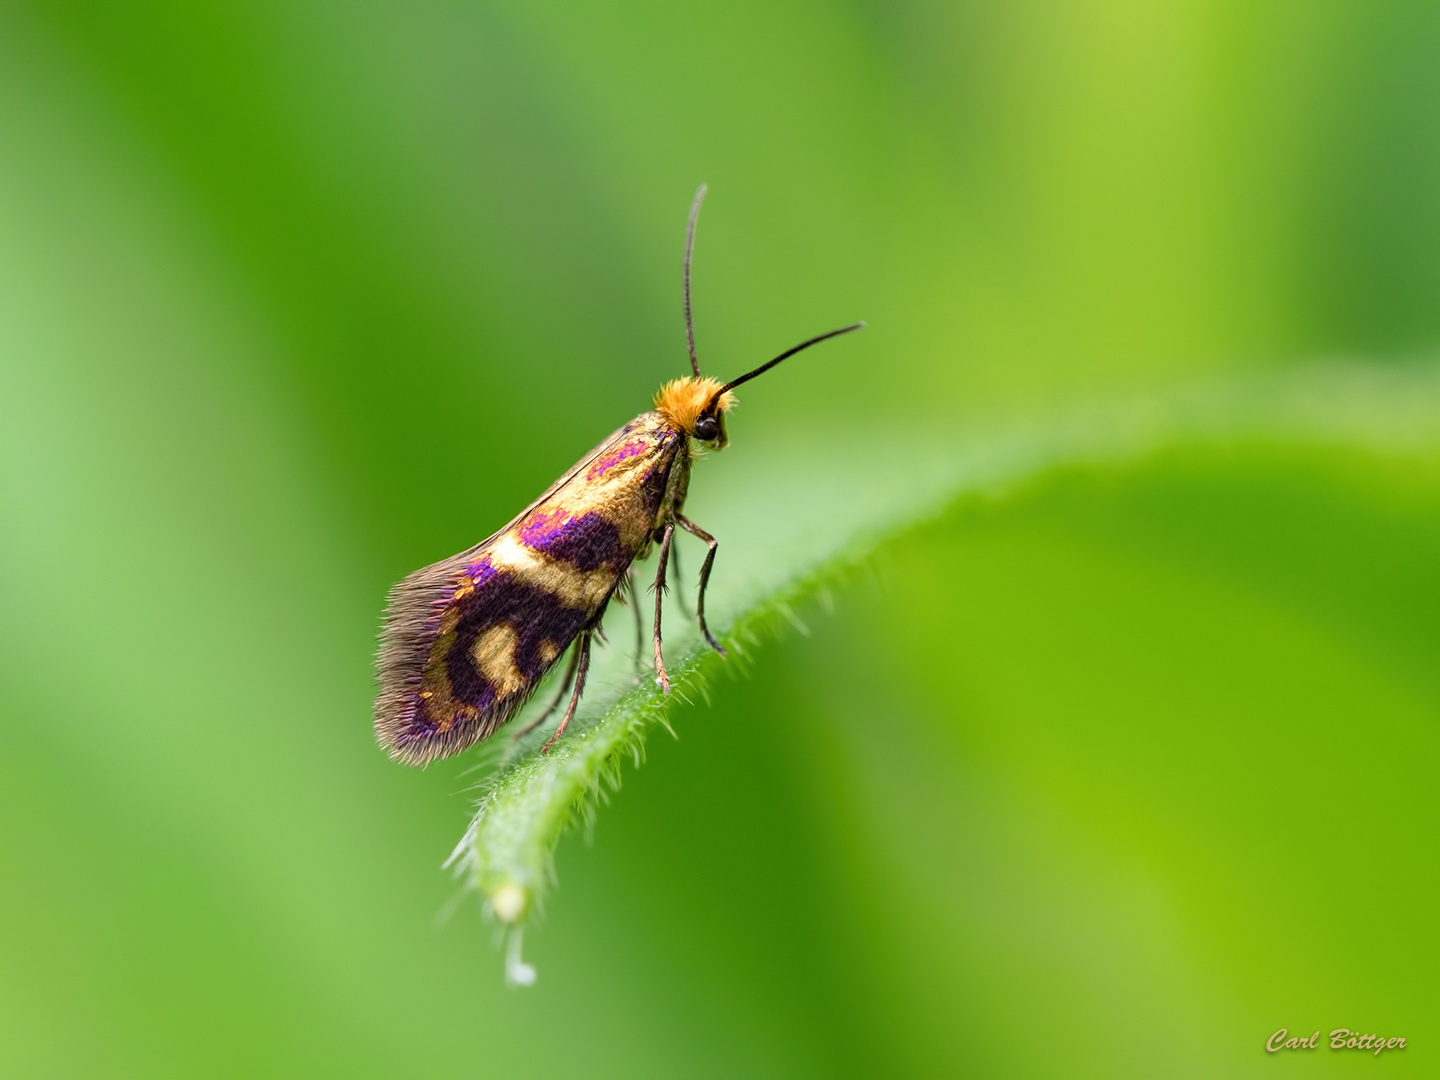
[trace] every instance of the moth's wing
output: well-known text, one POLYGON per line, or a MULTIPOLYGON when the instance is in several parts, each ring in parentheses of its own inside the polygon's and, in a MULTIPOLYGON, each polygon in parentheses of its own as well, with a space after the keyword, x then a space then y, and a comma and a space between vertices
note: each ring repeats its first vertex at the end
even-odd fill
POLYGON ((429 619, 428 605, 435 597, 436 590, 445 588, 458 573, 477 558, 502 535, 510 530, 532 511, 548 500, 624 436, 628 429, 629 425, 618 429, 585 455, 544 492, 499 530, 468 549, 413 572, 392 587, 388 595, 381 633, 381 644, 378 668, 383 691, 385 680, 385 656, 396 634, 403 634, 419 610, 424 612, 421 622, 429 619))
MULTIPOLYGON (((547 582, 532 583, 510 573, 472 584, 473 593, 457 600, 455 584, 505 538, 513 545, 513 530, 530 514, 550 501, 563 502, 562 490, 635 429, 631 423, 608 436, 500 530, 466 551, 411 573, 391 590, 387 602, 377 660, 379 690, 374 711, 377 739, 399 760, 418 765, 457 752, 488 736, 518 710, 543 675, 594 612, 563 602, 562 590, 547 582), (497 637, 466 643, 475 658, 489 657, 499 674, 499 684, 511 689, 467 721, 422 737, 417 734, 417 696, 433 659, 437 645, 461 615, 450 608, 479 606, 505 616, 511 638, 499 627, 492 628, 497 637), (507 680, 500 658, 507 654, 542 660, 507 680)), ((456 681, 481 679, 458 664, 449 666, 456 681)), ((440 652, 452 650, 458 643, 453 641, 440 652)), ((476 700, 483 700, 483 690, 476 690, 476 700)), ((445 693, 457 688, 445 682, 445 693)))
POLYGON ((502 533, 506 532, 535 509, 548 500, 607 451, 620 442, 632 429, 632 425, 624 425, 598 444, 538 497, 495 534, 477 546, 477 549, 491 542, 502 533))
POLYGON ((500 536, 508 531, 534 510, 547 501, 608 450, 618 443, 630 430, 631 425, 625 425, 611 433, 505 525, 494 533, 471 548, 409 575, 392 590, 391 597, 407 582, 431 571, 447 567, 459 568, 471 561, 500 536))

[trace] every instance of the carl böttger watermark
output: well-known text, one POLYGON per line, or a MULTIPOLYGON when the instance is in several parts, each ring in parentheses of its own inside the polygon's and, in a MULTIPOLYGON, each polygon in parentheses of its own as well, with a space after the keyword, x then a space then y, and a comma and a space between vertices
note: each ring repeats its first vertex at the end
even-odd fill
MULTIPOLYGON (((1366 1034, 1338 1027, 1329 1032, 1328 1045, 1331 1050, 1370 1050, 1376 1057, 1386 1050, 1402 1049, 1406 1048, 1406 1039, 1402 1037, 1383 1037, 1372 1033, 1366 1034)), ((1319 1030, 1307 1037, 1290 1036, 1287 1029, 1281 1028, 1268 1039, 1265 1045, 1266 1050, 1272 1053, 1283 1050, 1315 1050, 1321 1045, 1319 1030)))

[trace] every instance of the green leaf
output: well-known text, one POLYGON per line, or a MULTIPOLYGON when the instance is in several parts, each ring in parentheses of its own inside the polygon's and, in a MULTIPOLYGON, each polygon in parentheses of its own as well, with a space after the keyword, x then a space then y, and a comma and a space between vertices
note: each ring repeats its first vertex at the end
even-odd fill
MULTIPOLYGON (((796 445, 740 447, 698 467, 688 511, 722 540, 708 599, 711 620, 730 653, 730 666, 743 666, 764 637, 789 624, 805 632, 796 609, 839 583, 882 545, 970 498, 999 499, 1060 467, 1120 467, 1173 447, 1260 441, 1292 445, 1361 447, 1385 455, 1432 456, 1440 445, 1440 367, 1387 369, 1331 364, 1099 404, 1028 422, 971 433, 892 431, 796 445)), ((674 692, 662 696, 648 668, 639 669, 629 613, 612 611, 607 627, 613 644, 598 652, 586 697, 568 732, 547 756, 538 752, 548 733, 541 729, 520 742, 498 738, 481 765, 488 769, 472 822, 445 865, 483 898, 485 912, 509 928, 508 979, 527 985, 536 974, 520 958, 521 931, 542 907, 555 882, 554 853, 561 836, 576 822, 593 824, 598 807, 620 784, 622 765, 642 763, 645 734, 655 722, 667 726, 674 706, 704 693, 708 677, 727 663, 706 647, 685 611, 694 601, 689 578, 673 589, 666 611, 666 655, 674 692)))

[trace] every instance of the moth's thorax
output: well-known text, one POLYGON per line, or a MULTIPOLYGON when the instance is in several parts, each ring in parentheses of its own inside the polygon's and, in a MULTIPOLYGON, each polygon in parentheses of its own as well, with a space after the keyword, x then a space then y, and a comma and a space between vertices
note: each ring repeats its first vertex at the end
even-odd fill
POLYGON ((718 415, 728 411, 736 403, 732 392, 720 393, 724 384, 717 379, 706 376, 687 376, 667 383, 655 394, 654 403, 656 411, 676 429, 696 438, 696 422, 713 405, 713 412, 718 415))

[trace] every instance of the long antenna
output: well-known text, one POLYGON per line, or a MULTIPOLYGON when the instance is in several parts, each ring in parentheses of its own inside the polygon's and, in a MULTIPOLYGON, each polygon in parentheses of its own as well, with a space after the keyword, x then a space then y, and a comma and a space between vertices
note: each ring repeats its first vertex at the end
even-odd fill
POLYGON ((716 397, 762 374, 788 358, 812 346, 829 339, 864 328, 866 324, 862 321, 816 336, 797 345, 757 368, 729 382, 717 392, 716 397))
POLYGON ((702 183, 695 194, 688 220, 685 245, 683 271, 683 293, 684 315, 688 349, 694 375, 698 379, 701 374, 696 352, 691 305, 691 264, 696 226, 701 204, 708 188, 702 183))

